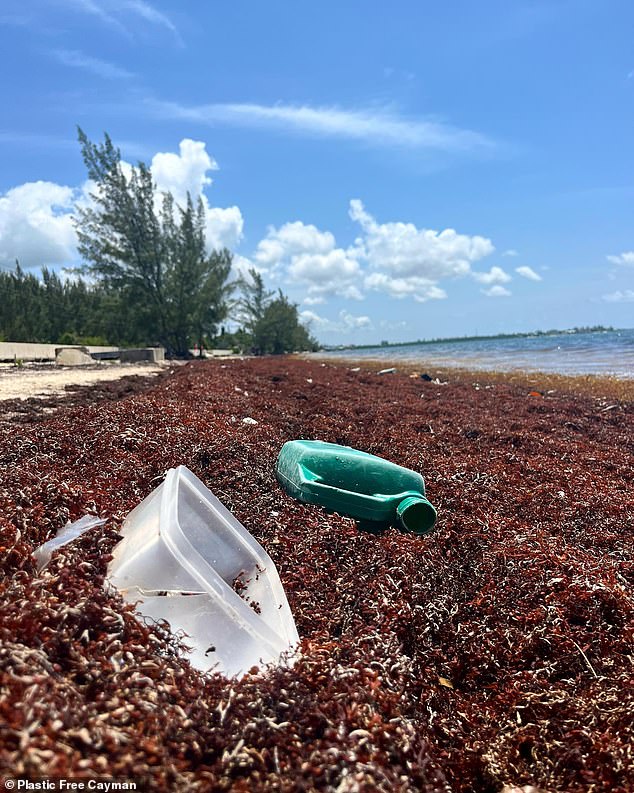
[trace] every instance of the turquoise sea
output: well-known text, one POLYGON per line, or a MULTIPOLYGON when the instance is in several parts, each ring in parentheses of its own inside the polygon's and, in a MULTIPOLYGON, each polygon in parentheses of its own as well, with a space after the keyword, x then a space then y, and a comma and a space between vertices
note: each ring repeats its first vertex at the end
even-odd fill
POLYGON ((352 359, 376 359, 395 364, 401 361, 417 364, 421 367, 458 367, 476 370, 501 371, 538 371, 574 375, 609 375, 621 378, 634 378, 634 329, 580 333, 562 333, 557 335, 427 342, 415 344, 329 351, 321 353, 324 357, 338 357, 352 359))

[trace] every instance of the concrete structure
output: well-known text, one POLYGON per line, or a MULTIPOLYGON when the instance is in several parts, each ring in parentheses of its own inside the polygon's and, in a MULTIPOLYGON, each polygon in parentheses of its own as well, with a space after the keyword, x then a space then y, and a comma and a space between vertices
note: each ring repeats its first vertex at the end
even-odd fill
POLYGON ((41 361, 48 362, 56 361, 58 351, 64 350, 64 354, 69 360, 73 357, 69 351, 79 351, 91 357, 89 362, 96 363, 101 360, 114 360, 118 359, 122 362, 141 362, 145 361, 159 363, 165 360, 165 350, 161 347, 153 348, 121 349, 116 347, 71 345, 6 342, 0 342, 0 362, 12 362, 16 361, 27 362, 41 361))
MULTIPOLYGON (((56 351, 62 345, 56 344, 48 344, 5 342, 0 342, 0 361, 14 362, 14 360, 27 361, 54 361, 56 357, 56 351)), ((114 352, 119 349, 115 347, 89 346, 87 349, 89 353, 98 352, 114 352)))
POLYGON ((86 347, 62 347, 56 349, 56 353, 55 364, 63 366, 81 366, 92 365, 96 362, 91 356, 86 347))
POLYGON ((159 363, 165 361, 165 350, 161 347, 155 348, 142 348, 120 349, 120 362, 127 363, 147 361, 154 363, 159 363))

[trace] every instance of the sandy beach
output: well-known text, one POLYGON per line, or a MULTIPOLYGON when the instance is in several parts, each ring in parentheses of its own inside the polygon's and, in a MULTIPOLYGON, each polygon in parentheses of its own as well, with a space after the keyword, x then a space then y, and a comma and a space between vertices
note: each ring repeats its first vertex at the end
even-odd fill
POLYGON ((50 397, 64 394, 67 387, 86 386, 101 382, 110 382, 124 377, 156 375, 165 370, 166 365, 151 364, 133 364, 105 363, 87 367, 61 367, 54 365, 24 366, 18 367, 11 364, 0 365, 0 401, 14 399, 28 399, 34 397, 50 397))
POLYGON ((631 386, 610 381, 437 370, 378 375, 375 363, 338 365, 295 357, 192 362, 168 372, 72 389, 18 415, 18 399, 0 402, 0 603, 2 711, 0 715, 0 769, 9 776, 94 775, 138 780, 150 790, 482 791, 606 791, 626 793, 634 788, 631 669, 634 604, 632 593, 634 425, 631 386), (166 470, 182 463, 198 475, 274 559, 302 640, 294 667, 252 671, 239 681, 199 674, 177 652, 177 640, 161 626, 143 624, 102 584, 123 517, 163 480, 166 470), (296 438, 318 438, 375 453, 423 474, 439 520, 432 534, 421 538, 391 529, 378 536, 359 531, 351 519, 293 500, 276 484, 274 462, 283 442, 296 438), (39 575, 30 554, 66 523, 90 511, 109 520, 59 552, 39 575))

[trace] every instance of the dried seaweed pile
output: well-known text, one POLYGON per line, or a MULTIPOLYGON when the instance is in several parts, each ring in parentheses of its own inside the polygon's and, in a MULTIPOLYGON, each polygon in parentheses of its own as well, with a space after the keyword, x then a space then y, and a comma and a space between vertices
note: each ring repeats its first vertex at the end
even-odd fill
POLYGON ((532 396, 520 385, 476 383, 465 376, 444 386, 399 375, 385 376, 288 359, 195 363, 120 399, 62 407, 37 424, 0 425, 0 550, 4 577, 0 586, 0 759, 10 775, 105 775, 144 781, 155 790, 501 791, 505 786, 533 785, 545 790, 625 792, 634 788, 632 653, 632 404, 555 393, 532 396), (127 607, 101 587, 122 517, 161 482, 167 467, 188 464, 262 543, 276 562, 302 639, 302 655, 293 668, 251 673, 239 682, 196 674, 176 653, 177 639, 158 626, 142 626, 127 607), (292 500, 275 483, 272 465, 283 442, 300 436, 348 444, 423 472, 439 517, 436 532, 424 539, 389 531, 380 536, 358 532, 353 521, 292 500), (40 576, 29 554, 66 522, 89 511, 110 517, 108 523, 61 550, 40 576))

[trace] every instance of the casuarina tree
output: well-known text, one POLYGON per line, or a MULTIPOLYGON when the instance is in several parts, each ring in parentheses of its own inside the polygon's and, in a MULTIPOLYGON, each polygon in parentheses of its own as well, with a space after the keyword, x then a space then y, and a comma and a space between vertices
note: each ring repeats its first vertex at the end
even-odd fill
POLYGON ((278 297, 267 305, 253 329, 253 344, 255 351, 259 354, 279 354, 296 351, 316 350, 319 344, 312 338, 307 330, 300 322, 296 305, 290 302, 286 296, 279 290, 278 297))
POLYGON ((120 153, 106 133, 103 144, 93 144, 80 128, 78 134, 83 158, 89 177, 95 184, 89 205, 78 208, 75 221, 79 240, 79 251, 86 262, 85 270, 108 286, 117 289, 124 297, 125 306, 143 321, 148 336, 165 346, 169 355, 186 356, 191 345, 216 332, 218 324, 227 316, 227 300, 231 287, 228 282, 232 258, 228 250, 207 252, 205 236, 205 211, 200 197, 196 206, 188 193, 185 207, 177 207, 169 191, 159 196, 149 167, 141 161, 134 168, 122 162, 120 153))

